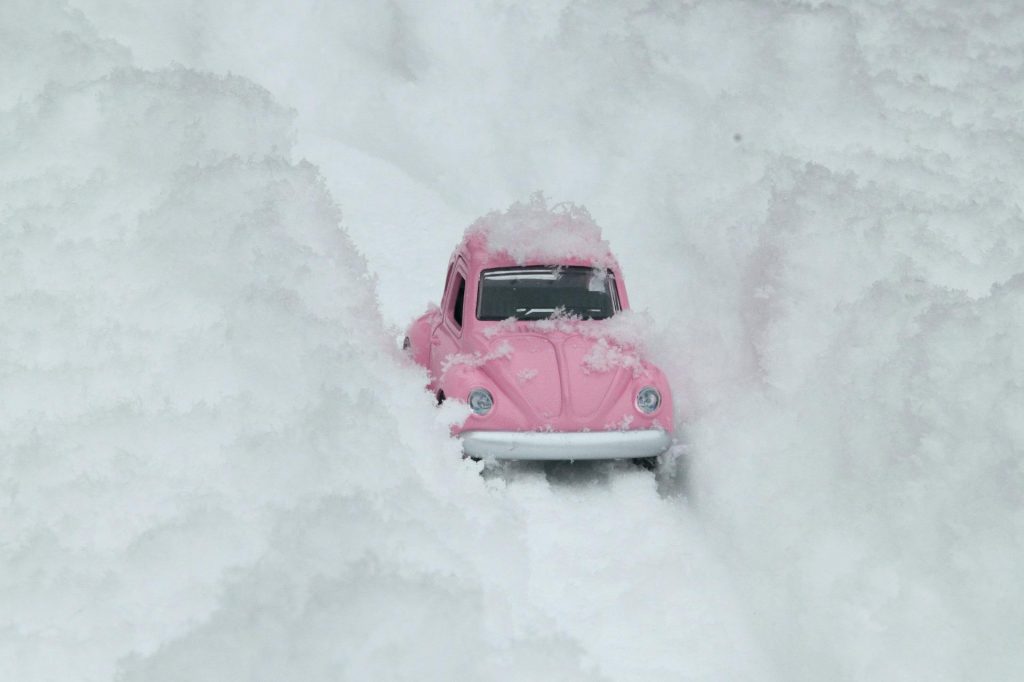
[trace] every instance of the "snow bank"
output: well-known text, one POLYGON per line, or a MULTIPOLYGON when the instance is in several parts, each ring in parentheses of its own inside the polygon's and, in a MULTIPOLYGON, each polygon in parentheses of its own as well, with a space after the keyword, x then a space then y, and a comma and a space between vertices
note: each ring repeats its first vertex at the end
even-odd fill
MULTIPOLYGON (((384 318, 403 326, 442 283, 444 265, 460 225, 537 189, 588 205, 624 268, 634 306, 649 309, 659 330, 649 349, 672 379, 692 461, 693 525, 686 505, 667 506, 631 477, 546 484, 542 476, 514 478, 474 514, 508 503, 502 532, 469 536, 484 543, 497 534, 515 551, 488 546, 463 557, 500 556, 489 573, 527 587, 522 624, 570 632, 598 668, 616 677, 736 679, 727 666, 763 644, 772 658, 764 673, 786 680, 1018 679, 1024 676, 1019 576, 1024 571, 1019 340, 1024 138, 1020 131, 1024 16, 1016 2, 938 3, 695 2, 670 6, 574 2, 529 4, 262 2, 208 5, 74 0, 102 30, 63 27, 83 23, 54 3, 5 3, 3 25, 29 11, 48 20, 33 29, 3 32, 4 106, 35 97, 49 78, 71 85, 128 64, 127 50, 98 36, 115 37, 147 69, 171 64, 247 76, 296 111, 297 148, 325 169, 325 180, 345 204, 353 236, 380 280, 384 318), (732 638, 709 611, 729 603, 700 599, 702 588, 725 583, 753 623, 758 642, 732 638), (706 575, 706 538, 722 557, 722 573, 706 575), (565 547, 589 562, 566 561, 565 547)), ((4 577, 18 628, 18 670, 44 660, 57 667, 70 659, 41 653, 89 650, 108 671, 143 621, 92 608, 72 581, 35 577, 47 556, 63 570, 87 570, 50 550, 72 536, 37 524, 40 545, 5 545, 4 577), (41 585, 54 585, 48 619, 13 599, 41 585)), ((204 640, 168 626, 166 664, 183 666, 219 635, 235 656, 243 626, 262 644, 276 621, 304 665, 320 660, 298 644, 319 642, 315 607, 263 623, 241 615, 253 595, 275 593, 242 565, 233 603, 204 640)), ((47 172, 17 143, 15 117, 0 123, 5 195, 28 196, 47 172)), ((443 582, 461 562, 441 562, 470 543, 432 529, 409 533, 413 568, 445 565, 432 576, 443 582)), ((84 170, 66 159, 44 201, 81 186, 67 210, 89 197, 84 170)), ((416 529, 434 516, 372 498, 377 506, 356 502, 370 526, 402 510, 416 529)), ((135 191, 133 164, 114 193, 142 214, 158 204, 135 191)), ((409 406, 383 430, 385 443, 426 418, 409 406)), ((68 471, 68 457, 33 473, 17 470, 21 488, 68 471)), ((4 349, 5 369, 25 362, 24 349, 54 336, 22 334, 19 353, 4 349)), ((433 425, 404 439, 429 457, 449 446, 423 436, 433 425)), ((282 524, 272 572, 283 565, 287 536, 309 526, 282 524)), ((355 363, 374 356, 344 344, 350 329, 331 337, 355 363)), ((493 591, 483 590, 478 613, 500 621, 493 591)), ((132 566, 122 553, 108 560, 112 585, 132 566)), ((51 388, 36 405, 65 404, 66 391, 51 388)), ((162 668, 143 658, 131 670, 156 677, 162 668)), ((396 644, 381 665, 392 671, 406 649, 396 644)), ((445 520, 473 525, 454 501, 445 520)), ((141 596, 139 610, 170 623, 141 596)), ((100 156, 87 134, 77 151, 100 156)), ((66 329, 56 308, 46 329, 66 329)), ((46 309, 24 301, 21 316, 46 309)))
MULTIPOLYGON (((717 59, 749 65, 740 74, 759 74, 771 91, 750 83, 699 81, 703 105, 742 135, 726 153, 727 136, 697 152, 708 163, 716 151, 723 155, 714 172, 732 170, 733 180, 694 181, 657 213, 664 226, 673 220, 683 228, 655 230, 630 248, 674 257, 649 260, 648 279, 672 283, 677 295, 653 313, 665 331, 651 349, 669 371, 687 423, 696 507, 716 543, 726 554, 765 642, 786 679, 1014 679, 1024 674, 1024 659, 1014 643, 1024 637, 1024 616, 1004 607, 1024 599, 1019 582, 1009 577, 1024 570, 1022 434, 1024 403, 1018 345, 1024 248, 1022 196, 1013 179, 1024 175, 1023 136, 1009 111, 1020 106, 1021 73, 1003 66, 1022 50, 1020 11, 997 3, 965 12, 920 2, 907 11, 895 6, 855 5, 850 11, 777 9, 761 15, 758 27, 716 44, 717 59), (776 61, 757 68, 747 58, 751 50, 776 61)), ((744 26, 758 14, 739 5, 704 7, 677 27, 691 36, 700 26, 744 26)), ((665 195, 676 185, 655 180, 657 186, 631 189, 665 195)), ((634 278, 630 281, 635 302, 652 299, 634 278)), ((689 46, 669 53, 687 70, 689 46)))
MULTIPOLYGON (((1024 599, 1017 575, 1024 561, 1022 478, 1024 391, 1016 379, 1022 372, 1020 315, 1024 297, 1019 274, 977 296, 950 286, 960 274, 954 262, 928 271, 936 252, 923 246, 907 252, 893 245, 909 239, 899 219, 865 221, 863 214, 898 214, 913 199, 901 187, 860 189, 846 179, 813 167, 775 185, 755 250, 736 264, 737 319, 719 322, 718 347, 701 338, 701 325, 682 327, 685 340, 705 351, 712 364, 730 357, 745 374, 715 372, 694 356, 687 373, 697 399, 689 428, 699 508, 743 577, 752 607, 765 613, 763 637, 789 669, 798 669, 809 656, 817 671, 863 679, 903 679, 906 674, 934 679, 1010 679, 1020 676, 1024 664, 1015 645, 1024 634, 1024 619, 1003 606, 1024 599), (799 656, 791 651, 794 640, 805 644, 799 656), (728 335, 728 323, 742 332, 728 335)), ((943 223, 943 208, 916 220, 924 246, 943 223)), ((992 252, 988 271, 995 280, 1006 252, 992 252)))
POLYGON ((580 499, 566 498, 540 473, 527 471, 511 493, 502 478, 485 480, 448 437, 448 423, 462 416, 457 407, 434 408, 421 371, 405 361, 385 334, 366 265, 339 224, 339 211, 312 164, 292 162, 293 114, 252 81, 183 67, 133 68, 124 48, 100 40, 83 17, 54 2, 10 11, 4 18, 47 49, 5 57, 35 76, 3 82, 3 101, 18 103, 0 112, 0 396, 0 604, 0 671, 17 680, 409 680, 671 679, 681 671, 723 670, 732 679, 759 679, 756 656, 731 661, 728 651, 753 649, 712 553, 691 541, 666 555, 662 537, 699 534, 655 494, 651 476, 629 469, 615 473, 616 505, 601 507, 601 484, 580 499), (629 578, 662 574, 667 566, 689 570, 700 593, 665 591, 660 579, 630 587, 629 578), (624 589, 614 608, 624 627, 604 627, 595 591, 616 585, 624 589), (559 506, 555 527, 533 516, 532 495, 559 506), (72 63, 88 53, 118 57, 82 73, 72 63), (609 544, 623 548, 626 560, 604 570, 599 559, 609 544), (635 623, 673 622, 668 636, 652 637, 635 623), (579 550, 564 550, 563 534, 573 533, 579 550), (547 589, 557 585, 569 595, 553 602, 547 589), (634 532, 643 521, 652 535, 634 532))
MULTIPOLYGON (((154 72, 124 68, 96 78, 48 85, 43 93, 0 114, 0 235, 4 244, 0 283, 0 532, 0 670, 18 680, 302 679, 589 679, 579 647, 518 595, 526 590, 526 576, 501 558, 523 546, 516 511, 489 493, 473 465, 464 464, 422 389, 422 374, 403 364, 384 333, 365 265, 339 224, 339 213, 313 166, 289 161, 291 115, 251 81, 179 68, 154 72)), ((17 17, 41 34, 88 41, 83 19, 53 4, 17 17)), ((8 84, 7 101, 22 98, 20 83, 8 84)), ((35 74, 69 73, 62 61, 35 74)))
MULTIPOLYGON (((1024 17, 1016 3, 759 3, 738 1, 662 7, 567 2, 497 10, 491 5, 397 3, 391 13, 319 14, 295 34, 345 33, 359 26, 392 38, 374 44, 341 40, 336 59, 366 72, 322 80, 318 89, 270 76, 266 85, 300 107, 304 132, 332 131, 334 157, 350 146, 434 190, 416 203, 454 208, 465 220, 423 220, 421 241, 450 243, 455 226, 536 189, 588 205, 623 266, 634 306, 649 309, 661 330, 649 349, 671 377, 694 463, 691 491, 704 528, 722 552, 782 679, 1009 679, 1020 677, 1024 659, 1008 643, 1023 639, 1024 619, 1004 605, 1021 601, 1015 575, 1024 570, 1020 456, 1017 358, 998 344, 1016 338, 1014 275, 1024 271, 1020 182, 1024 145, 1019 126, 1024 17), (360 112, 326 122, 332 100, 360 112), (982 320, 971 341, 963 339, 972 319, 982 320)), ((382 280, 422 270, 421 288, 437 288, 443 256, 421 255, 419 243, 385 251, 367 234, 360 240, 382 280)), ((211 45, 198 59, 273 74, 272 58, 236 45, 211 45)), ((290 64, 309 74, 322 55, 295 42, 290 64)), ((386 316, 402 324, 410 288, 383 301, 386 316)), ((271 28, 244 17, 247 44, 262 45, 271 28)))

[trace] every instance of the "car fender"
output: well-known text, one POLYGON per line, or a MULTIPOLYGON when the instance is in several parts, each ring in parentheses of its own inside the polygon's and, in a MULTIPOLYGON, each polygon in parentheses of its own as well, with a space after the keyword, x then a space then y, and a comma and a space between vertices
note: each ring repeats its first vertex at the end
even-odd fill
POLYGON ((527 421, 521 409, 502 389, 500 385, 481 367, 468 364, 450 366, 438 381, 439 390, 444 392, 445 399, 453 399, 463 403, 467 402, 471 390, 482 388, 490 392, 495 401, 494 411, 485 415, 471 413, 464 424, 453 430, 457 432, 463 429, 482 428, 494 421, 495 416, 502 424, 514 423, 524 425, 527 421))
POLYGON ((408 328, 403 346, 406 351, 416 363, 425 368, 429 367, 432 332, 440 320, 440 312, 436 305, 431 305, 426 312, 416 319, 408 328))
POLYGON ((634 378, 632 391, 634 396, 643 388, 649 386, 655 388, 661 396, 661 404, 651 417, 660 427, 669 432, 674 431, 674 403, 672 389, 663 371, 652 363, 646 360, 642 360, 643 371, 639 376, 634 378))

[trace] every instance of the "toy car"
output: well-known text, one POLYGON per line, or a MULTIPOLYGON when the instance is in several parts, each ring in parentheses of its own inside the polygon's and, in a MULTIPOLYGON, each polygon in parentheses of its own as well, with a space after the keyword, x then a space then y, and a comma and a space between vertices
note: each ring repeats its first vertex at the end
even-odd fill
POLYGON ((441 403, 445 398, 466 401, 472 413, 452 433, 461 438, 465 455, 476 458, 539 460, 636 459, 650 463, 670 447, 673 425, 672 394, 663 373, 645 359, 616 322, 628 322, 628 301, 621 270, 583 208, 572 207, 564 213, 551 212, 536 200, 530 206, 516 205, 505 215, 493 214, 471 226, 450 259, 440 307, 432 306, 410 325, 402 347, 429 372, 429 388, 441 403))

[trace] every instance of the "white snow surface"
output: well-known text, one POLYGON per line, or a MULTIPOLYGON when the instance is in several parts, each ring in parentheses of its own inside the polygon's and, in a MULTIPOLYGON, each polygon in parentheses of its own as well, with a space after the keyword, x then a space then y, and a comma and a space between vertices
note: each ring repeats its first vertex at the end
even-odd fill
POLYGON ((508 255, 519 265, 530 263, 560 264, 566 258, 577 258, 599 267, 609 267, 615 263, 608 244, 602 237, 601 229, 593 220, 586 208, 567 201, 551 207, 542 192, 536 192, 525 202, 515 201, 506 211, 494 211, 478 219, 466 229, 464 240, 482 239, 488 253, 508 255))
POLYGON ((0 5, 0 673, 10 680, 1007 680, 1024 678, 1024 304, 1024 11, 1017 2, 631 2, 325 3, 303 0, 240 3, 8 0, 0 5), (587 206, 623 267, 633 304, 650 315, 645 347, 673 384, 687 477, 622 465, 509 467, 481 472, 446 435, 465 408, 434 408, 421 373, 393 348, 397 331, 440 292, 448 255, 466 226, 536 192, 587 206))

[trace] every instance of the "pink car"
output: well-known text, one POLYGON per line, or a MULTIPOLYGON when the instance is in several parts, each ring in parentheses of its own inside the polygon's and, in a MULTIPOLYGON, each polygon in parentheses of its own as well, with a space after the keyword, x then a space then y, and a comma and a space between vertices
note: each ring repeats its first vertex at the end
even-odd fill
POLYGON ((641 459, 650 462, 670 447, 673 424, 672 394, 662 372, 641 357, 635 343, 629 342, 628 300, 620 269, 584 210, 572 207, 569 213, 552 213, 535 201, 533 206, 514 205, 508 214, 492 214, 471 227, 449 261, 441 307, 433 307, 411 324, 403 346, 416 362, 429 370, 429 387, 441 402, 446 398, 467 401, 472 413, 453 433, 462 439, 464 453, 470 457, 531 460, 641 459), (517 239, 504 239, 500 231, 512 223, 517 239), (536 237, 538 249, 517 245, 536 237))

